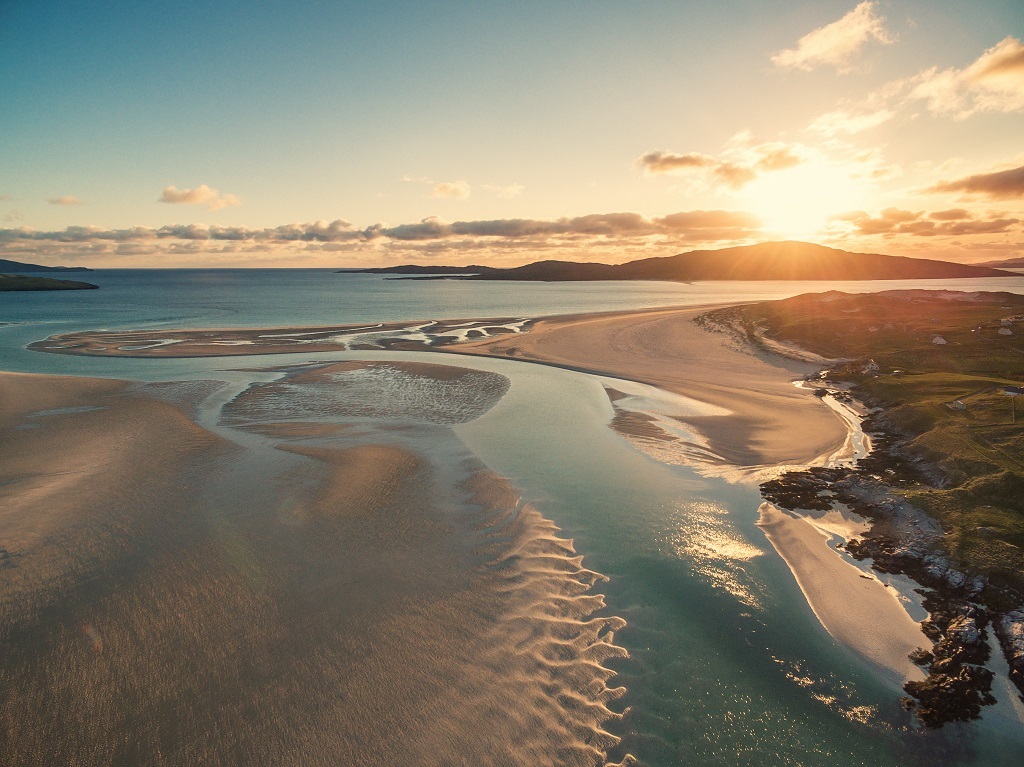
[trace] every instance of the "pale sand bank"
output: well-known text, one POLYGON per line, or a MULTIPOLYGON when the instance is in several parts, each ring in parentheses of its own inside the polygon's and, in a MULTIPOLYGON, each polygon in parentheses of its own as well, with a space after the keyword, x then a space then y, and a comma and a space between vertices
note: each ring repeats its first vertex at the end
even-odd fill
POLYGON ((701 329, 692 320, 707 309, 689 308, 565 316, 537 320, 527 333, 466 342, 442 349, 453 354, 473 354, 541 362, 644 383, 731 412, 729 416, 687 415, 683 417, 704 435, 715 454, 731 464, 746 466, 812 463, 832 454, 847 439, 847 430, 839 417, 809 392, 794 387, 790 381, 819 369, 816 365, 775 356, 756 356, 726 343, 726 336, 701 329))
POLYGON ((758 524, 789 567, 813 611, 827 631, 840 642, 899 681, 924 679, 924 673, 907 658, 908 654, 919 647, 930 647, 932 643, 922 632, 919 624, 912 620, 896 594, 875 578, 849 563, 828 545, 828 538, 808 520, 788 514, 769 503, 762 503, 758 524))

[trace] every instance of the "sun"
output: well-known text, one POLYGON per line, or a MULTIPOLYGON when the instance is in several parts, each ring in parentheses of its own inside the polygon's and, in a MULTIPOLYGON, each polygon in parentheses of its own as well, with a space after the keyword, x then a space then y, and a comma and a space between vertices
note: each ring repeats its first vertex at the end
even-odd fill
POLYGON ((789 239, 813 239, 821 234, 832 215, 866 207, 871 193, 871 186, 865 179, 852 175, 849 169, 823 160, 813 160, 791 168, 763 174, 738 192, 738 200, 762 220, 765 233, 789 239))

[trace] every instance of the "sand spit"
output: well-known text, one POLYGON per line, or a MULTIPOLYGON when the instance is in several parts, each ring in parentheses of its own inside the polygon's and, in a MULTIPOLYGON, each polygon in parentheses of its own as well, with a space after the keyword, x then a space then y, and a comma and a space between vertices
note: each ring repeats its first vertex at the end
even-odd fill
MULTIPOLYGON (((220 427, 221 437, 201 429, 170 404, 143 397, 145 389, 114 382, 0 374, 0 503, 7 556, 0 565, 0 745, 5 764, 220 765, 236 764, 371 765, 600 765, 615 738, 602 729, 618 691, 603 660, 624 654, 613 642, 622 620, 602 616, 603 598, 592 589, 603 577, 584 568, 571 543, 506 482, 477 463, 446 425, 406 412, 406 429, 377 428, 374 415, 353 416, 351 425, 318 420, 317 410, 276 414, 263 396, 259 417, 220 427)), ((425 380, 456 374, 424 368, 391 373, 425 380)), ((341 371, 305 370, 297 388, 341 371)))
POLYGON ((304 328, 103 332, 92 331, 59 335, 29 345, 35 351, 86 355, 188 357, 334 351, 345 349, 429 350, 516 359, 559 366, 648 385, 695 400, 716 415, 688 412, 684 421, 705 437, 701 446, 710 461, 740 466, 803 465, 831 454, 847 435, 842 422, 809 392, 794 389, 789 382, 818 369, 814 364, 767 354, 757 355, 728 343, 724 335, 704 331, 692 321, 708 308, 691 307, 559 316, 537 320, 519 319, 451 320, 336 327, 304 328), (732 415, 718 417, 723 410, 732 415))
POLYGON ((757 356, 723 342, 725 337, 702 330, 692 321, 706 309, 690 308, 553 317, 536 321, 527 334, 482 340, 446 347, 443 351, 542 362, 647 384, 729 412, 730 416, 688 414, 683 419, 703 434, 714 457, 731 464, 745 466, 809 463, 834 451, 846 439, 846 430, 839 418, 809 392, 798 390, 789 382, 819 369, 813 364, 767 355, 757 356))
POLYGON ((807 519, 790 514, 769 503, 762 503, 758 523, 774 547, 790 568, 815 615, 830 634, 859 655, 883 670, 898 682, 924 679, 924 672, 908 659, 908 654, 919 647, 930 647, 932 643, 909 615, 896 593, 876 578, 846 561, 828 545, 828 537, 807 519))
POLYGON ((208 357, 372 349, 424 349, 470 340, 525 332, 531 321, 526 318, 503 318, 505 319, 436 320, 311 327, 243 329, 113 331, 87 331, 57 335, 28 345, 31 350, 74 355, 135 357, 208 357))

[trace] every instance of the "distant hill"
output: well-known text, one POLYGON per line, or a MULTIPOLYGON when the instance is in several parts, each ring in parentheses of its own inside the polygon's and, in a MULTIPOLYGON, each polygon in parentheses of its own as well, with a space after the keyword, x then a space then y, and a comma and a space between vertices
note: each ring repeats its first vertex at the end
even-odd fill
POLYGON ((88 272, 93 270, 83 267, 73 267, 59 266, 53 267, 0 259, 0 273, 21 273, 25 272, 32 273, 57 272, 88 272))
POLYGON ((828 281, 924 279, 1014 276, 1020 275, 994 268, 934 260, 849 252, 810 243, 782 241, 712 250, 699 250, 666 257, 649 258, 616 265, 547 260, 507 269, 484 267, 417 266, 411 265, 358 271, 387 274, 412 275, 454 275, 473 273, 468 279, 499 280, 555 281, 653 280, 685 282, 711 280, 805 280, 828 281))
POLYGON ((1010 259, 996 261, 984 262, 977 265, 995 268, 1008 268, 1019 269, 1024 268, 1024 256, 1010 259))
POLYGON ((21 274, 14 275, 0 274, 0 292, 11 291, 40 291, 63 290, 97 289, 97 285, 80 281, 64 280, 32 276, 21 274))

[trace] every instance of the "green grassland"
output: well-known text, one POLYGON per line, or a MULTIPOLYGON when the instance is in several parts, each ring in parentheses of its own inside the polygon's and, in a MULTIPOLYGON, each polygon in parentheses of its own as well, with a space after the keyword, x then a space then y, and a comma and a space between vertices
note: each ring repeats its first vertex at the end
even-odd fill
POLYGON ((852 360, 835 368, 832 376, 853 382, 857 398, 884 408, 878 422, 899 437, 897 449, 939 472, 924 473, 898 486, 907 499, 939 520, 946 531, 945 544, 950 555, 968 569, 988 575, 993 584, 1024 590, 1024 397, 1006 396, 1002 387, 1024 385, 1024 296, 1004 293, 959 294, 975 300, 953 300, 923 290, 862 295, 818 294, 741 308, 739 318, 753 338, 762 333, 774 339, 795 344, 828 357, 852 360), (865 373, 862 368, 872 358, 880 371, 865 373), (948 343, 940 345, 932 341, 937 335, 948 343))

